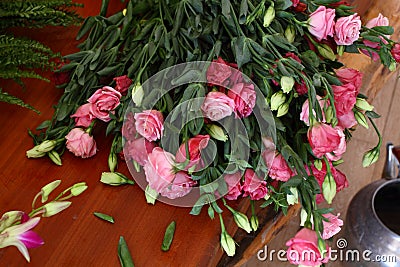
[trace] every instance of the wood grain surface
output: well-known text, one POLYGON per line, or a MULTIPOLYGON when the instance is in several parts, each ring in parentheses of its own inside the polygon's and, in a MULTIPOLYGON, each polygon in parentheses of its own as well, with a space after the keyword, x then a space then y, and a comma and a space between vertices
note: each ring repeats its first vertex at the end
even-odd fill
MULTIPOLYGON (((31 211, 31 202, 38 191, 46 184, 57 179, 62 179, 60 188, 64 189, 80 181, 85 181, 89 186, 87 191, 72 200, 72 204, 68 209, 53 217, 43 218, 34 229, 44 240, 45 244, 38 248, 30 249, 31 263, 27 263, 16 247, 9 247, 0 250, 0 266, 119 266, 117 247, 120 236, 124 236, 136 266, 216 266, 223 254, 219 244, 220 228, 218 220, 211 221, 205 210, 198 216, 189 215, 190 209, 171 206, 158 202, 153 206, 146 203, 144 193, 139 186, 124 186, 116 188, 100 183, 100 176, 103 171, 108 171, 107 160, 111 139, 104 137, 105 127, 96 127, 94 134, 99 152, 91 159, 80 159, 67 152, 63 155, 63 167, 56 166, 48 158, 34 159, 27 159, 24 153, 34 145, 28 134, 28 129, 34 130, 42 121, 50 119, 53 113, 53 108, 62 94, 62 90, 56 89, 54 84, 27 78, 25 90, 9 80, 0 80, 0 86, 7 91, 19 97, 41 111, 40 115, 17 106, 0 103, 0 214, 10 210, 21 210, 27 212, 31 211), (170 251, 164 252, 160 250, 165 229, 172 220, 176 220, 176 232, 170 251), (115 220, 114 225, 94 217, 92 212, 101 212, 113 216, 115 220)), ((30 37, 46 44, 54 50, 66 55, 77 51, 75 37, 79 27, 51 27, 43 29, 16 29, 14 34, 30 37)), ((101 1, 87 0, 79 0, 86 6, 78 11, 83 16, 98 15, 101 1)), ((228 232, 233 236, 237 229, 230 214, 225 210, 224 215, 228 232)), ((123 9, 124 4, 117 0, 110 0, 109 14, 123 9)), ((246 210, 249 204, 244 201, 229 204, 240 210, 246 210)), ((126 165, 120 162, 118 171, 130 175, 126 165)), ((50 78, 51 72, 44 72, 44 76, 50 78)))

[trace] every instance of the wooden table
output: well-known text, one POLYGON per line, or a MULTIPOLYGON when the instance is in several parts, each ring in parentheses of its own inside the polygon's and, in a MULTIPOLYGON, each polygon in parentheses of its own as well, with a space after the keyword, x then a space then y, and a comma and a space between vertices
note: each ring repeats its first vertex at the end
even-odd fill
MULTIPOLYGON (((146 203, 144 193, 138 186, 110 187, 99 182, 101 173, 108 170, 107 159, 111 140, 104 137, 104 129, 95 129, 94 136, 97 141, 99 151, 93 158, 82 160, 67 152, 63 156, 63 167, 56 166, 48 158, 34 159, 26 159, 25 152, 33 146, 32 140, 28 135, 28 129, 34 130, 42 121, 50 119, 53 112, 53 106, 62 94, 62 90, 56 89, 53 84, 37 80, 25 80, 26 90, 20 88, 15 82, 0 80, 0 87, 14 94, 41 111, 40 115, 17 106, 0 103, 0 214, 10 210, 30 211, 33 198, 43 185, 57 179, 62 179, 61 188, 66 188, 77 182, 84 181, 90 186, 82 195, 72 200, 72 204, 68 209, 53 217, 43 218, 34 229, 44 240, 45 244, 38 248, 30 249, 31 262, 29 265, 15 247, 10 247, 0 250, 0 266, 119 266, 117 251, 119 237, 124 236, 136 266, 209 266, 226 265, 229 260, 221 258, 223 254, 219 244, 220 228, 218 219, 211 221, 205 210, 198 216, 189 215, 190 209, 169 206, 157 201, 155 207, 146 203), (173 243, 169 252, 162 252, 160 248, 165 229, 172 220, 176 221, 177 226, 173 243), (96 211, 114 216, 115 224, 108 223, 93 216, 96 211)), ((79 27, 52 27, 38 30, 16 30, 14 34, 27 36, 42 42, 65 55, 77 51, 75 37, 79 27)), ((255 249, 262 248, 265 243, 271 240, 276 230, 283 226, 290 217, 284 217, 271 211, 264 218, 265 231, 270 234, 257 238, 255 234, 245 235, 242 230, 238 231, 229 213, 225 210, 224 215, 228 231, 232 236, 237 232, 236 239, 257 240, 252 243, 253 248, 246 251, 244 246, 235 261, 251 256, 255 249)), ((85 3, 85 8, 79 11, 84 17, 99 14, 101 1, 80 0, 85 3)), ((115 0, 110 3, 109 14, 123 9, 123 3, 115 0)), ((241 210, 248 210, 248 201, 230 204, 241 210)), ((129 175, 129 171, 124 163, 120 163, 118 171, 129 175)), ((50 77, 48 72, 43 76, 50 77)), ((289 210, 295 212, 298 208, 289 210)))

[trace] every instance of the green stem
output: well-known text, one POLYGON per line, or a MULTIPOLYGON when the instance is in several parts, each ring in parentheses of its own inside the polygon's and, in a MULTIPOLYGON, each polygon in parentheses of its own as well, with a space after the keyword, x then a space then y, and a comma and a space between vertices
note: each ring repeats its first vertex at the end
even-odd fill
POLYGON ((220 221, 221 229, 222 232, 226 232, 225 226, 223 220, 222 216, 223 215, 219 214, 218 213, 220 221))

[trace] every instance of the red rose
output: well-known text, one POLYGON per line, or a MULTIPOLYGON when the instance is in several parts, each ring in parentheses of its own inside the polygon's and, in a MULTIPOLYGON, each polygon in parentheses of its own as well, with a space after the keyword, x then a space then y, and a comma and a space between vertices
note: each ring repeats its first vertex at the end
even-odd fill
POLYGON ((132 80, 127 77, 127 75, 125 75, 123 76, 116 77, 112 80, 116 81, 116 84, 115 89, 121 93, 123 93, 127 91, 132 83, 132 80))

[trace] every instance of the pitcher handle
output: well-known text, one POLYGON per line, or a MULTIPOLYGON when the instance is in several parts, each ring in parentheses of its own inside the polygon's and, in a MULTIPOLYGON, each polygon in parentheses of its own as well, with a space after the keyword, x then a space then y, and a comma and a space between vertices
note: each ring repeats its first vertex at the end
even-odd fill
POLYGON ((400 146, 395 146, 391 143, 387 143, 386 150, 386 161, 383 173, 383 178, 387 179, 391 179, 400 178, 400 171, 399 173, 400 165, 400 158, 399 160, 400 154, 400 146))

